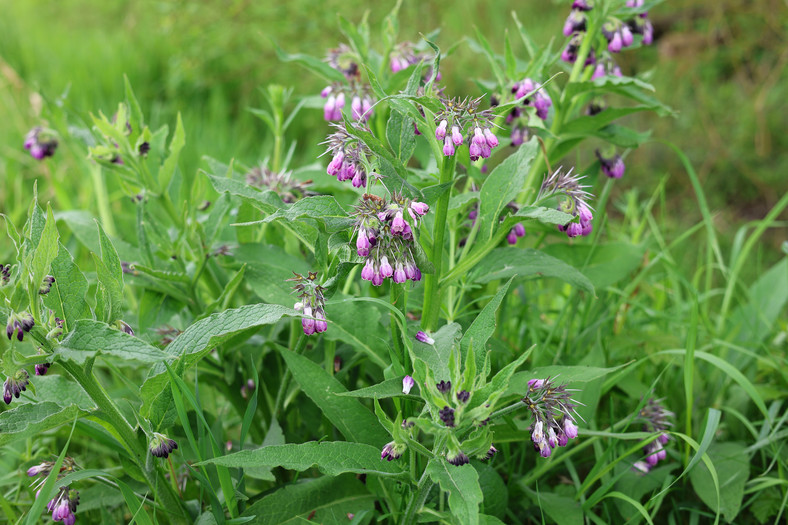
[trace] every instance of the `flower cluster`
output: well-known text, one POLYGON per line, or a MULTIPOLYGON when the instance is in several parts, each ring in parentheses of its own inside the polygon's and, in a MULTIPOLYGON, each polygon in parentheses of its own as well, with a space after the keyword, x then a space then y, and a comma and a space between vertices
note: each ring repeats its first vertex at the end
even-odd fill
MULTIPOLYGON (((577 59, 577 55, 587 30, 587 12, 593 9, 593 0, 574 0, 571 11, 564 24, 563 31, 564 35, 571 38, 561 55, 562 60, 569 63, 574 63, 577 59)), ((594 63, 594 51, 592 47, 584 65, 589 65, 594 63)))
MULTIPOLYGON (((71 489, 69 485, 65 485, 59 489, 55 497, 47 503, 47 510, 52 513, 52 519, 56 522, 61 522, 65 525, 73 525, 76 519, 75 515, 79 501, 79 492, 71 489)), ((42 487, 53 468, 55 463, 50 461, 46 461, 28 469, 27 474, 30 477, 37 477, 30 486, 36 490, 36 498, 38 498, 42 487)), ((58 480, 75 470, 75 463, 73 459, 69 457, 65 457, 58 473, 58 480)))
POLYGON ((611 156, 604 156, 598 148, 595 153, 600 163, 602 172, 609 177, 618 179, 622 177, 625 171, 625 165, 621 156, 615 153, 611 156))
POLYGON ((296 310, 303 311, 302 326, 305 335, 311 335, 315 333, 321 333, 327 331, 327 323, 324 309, 325 305, 325 301, 323 293, 323 288, 316 282, 317 276, 317 272, 309 272, 306 277, 294 272, 295 277, 287 280, 295 283, 294 289, 298 294, 299 300, 294 307, 296 310))
POLYGON ((571 400, 571 394, 564 384, 558 386, 549 379, 533 379, 528 382, 529 388, 522 400, 530 411, 533 418, 533 422, 530 428, 534 448, 545 458, 550 456, 554 448, 567 445, 569 439, 577 438, 578 432, 575 416, 579 417, 575 409, 579 402, 571 400))
POLYGON ((602 32, 608 43, 607 50, 612 53, 618 53, 624 48, 631 46, 634 42, 634 38, 629 26, 617 21, 611 21, 609 20, 602 25, 602 32))
MULTIPOLYGON (((645 45, 650 45, 653 41, 653 26, 648 17, 648 11, 643 11, 628 21, 627 24, 632 33, 642 35, 642 43, 645 45)), ((645 2, 644 0, 627 0, 626 5, 628 7, 636 9, 642 8, 645 2)))
POLYGON ((22 312, 18 313, 11 313, 8 317, 6 333, 9 341, 15 333, 19 342, 23 341, 24 333, 29 332, 35 324, 35 322, 31 314, 27 312, 22 312))
POLYGON ((381 452, 381 459, 386 459, 387 461, 391 461, 400 458, 403 453, 406 449, 406 445, 393 441, 386 444, 383 448, 381 452))
POLYGON ((263 164, 262 166, 253 168, 245 176, 247 184, 258 188, 272 191, 278 195, 286 203, 291 204, 304 197, 315 195, 316 194, 306 188, 311 185, 312 180, 304 181, 294 180, 290 171, 275 172, 271 170, 263 164))
POLYGON ((612 76, 623 77, 622 72, 620 68, 610 56, 606 54, 606 56, 597 62, 593 73, 590 79, 593 81, 606 76, 612 76))
POLYGON ((573 175, 571 169, 564 174, 559 167, 553 174, 545 178, 540 189, 539 200, 554 195, 563 197, 558 206, 558 210, 574 216, 580 221, 558 226, 559 231, 566 233, 568 237, 587 236, 592 232, 593 227, 591 222, 593 218, 592 210, 585 201, 592 196, 585 190, 586 186, 580 185, 581 177, 573 175))
POLYGON ((511 91, 514 95, 515 99, 519 99, 532 92, 536 91, 532 96, 528 97, 523 100, 523 105, 527 107, 535 107, 537 116, 543 120, 547 119, 549 109, 552 105, 552 100, 548 93, 542 88, 542 84, 530 78, 526 78, 521 81, 516 83, 512 86, 511 91))
POLYGON ((360 72, 356 56, 350 47, 341 43, 338 48, 329 50, 326 60, 331 67, 341 72, 347 80, 348 84, 334 83, 324 88, 321 92, 321 97, 326 99, 323 109, 325 121, 342 121, 342 111, 346 104, 347 100, 351 100, 351 108, 353 119, 367 121, 371 117, 374 100, 370 94, 370 86, 360 83, 360 72))
POLYGON ((651 398, 641 410, 639 415, 643 422, 643 430, 647 432, 655 432, 659 434, 657 438, 644 447, 645 461, 637 461, 634 466, 642 472, 646 473, 660 461, 666 459, 666 452, 663 445, 667 444, 670 439, 669 435, 665 432, 673 423, 668 420, 675 415, 663 407, 659 401, 651 398))
POLYGON ((38 160, 53 156, 57 148, 58 144, 52 133, 39 126, 38 126, 29 131, 25 137, 24 144, 25 149, 29 150, 32 157, 38 160))
POLYGON ((5 285, 10 281, 10 276, 12 268, 10 264, 6 265, 0 264, 0 286, 5 285))
POLYGON ((151 440, 149 444, 149 451, 153 456, 161 458, 167 458, 172 451, 178 448, 177 442, 160 433, 154 432, 151 440))
POLYGON ((26 388, 29 383, 29 375, 27 371, 23 369, 19 369, 14 375, 6 378, 3 387, 3 399, 7 405, 10 404, 13 398, 19 398, 21 393, 26 390, 26 388))
POLYGON ((381 285, 386 278, 391 277, 395 283, 403 283, 407 280, 420 281, 421 273, 415 261, 414 251, 418 248, 412 231, 418 227, 419 221, 429 210, 429 206, 424 203, 412 200, 397 194, 392 194, 391 201, 366 193, 356 209, 354 230, 356 235, 356 247, 358 256, 367 258, 360 277, 376 286, 381 285))
MULTIPOLYGON (((422 61, 426 62, 434 58, 434 54, 427 52, 418 52, 415 45, 410 42, 403 42, 396 45, 389 56, 390 62, 390 68, 393 73, 396 73, 422 61)), ((431 79, 433 72, 432 67, 428 67, 423 78, 427 80, 431 79)), ((435 81, 441 81, 441 75, 439 71, 435 77, 435 81)))
MULTIPOLYGON (((331 154, 332 158, 326 169, 327 174, 335 177, 340 181, 351 180, 354 187, 367 187, 367 163, 372 154, 367 145, 350 134, 343 123, 332 124, 336 131, 328 136, 327 140, 323 143, 327 145, 327 153, 331 154)), ((362 130, 369 132, 369 129, 362 126, 362 130)))
POLYGON ((477 111, 481 98, 460 100, 443 98, 441 101, 443 105, 443 110, 435 116, 437 125, 435 133, 436 140, 443 142, 443 156, 454 156, 457 147, 468 141, 470 160, 475 161, 481 158, 489 158, 492 148, 497 147, 499 142, 491 128, 495 116, 491 110, 477 111))
POLYGON ((45 295, 49 293, 53 284, 54 284, 55 280, 53 276, 48 275, 44 277, 42 284, 39 288, 39 295, 45 295))

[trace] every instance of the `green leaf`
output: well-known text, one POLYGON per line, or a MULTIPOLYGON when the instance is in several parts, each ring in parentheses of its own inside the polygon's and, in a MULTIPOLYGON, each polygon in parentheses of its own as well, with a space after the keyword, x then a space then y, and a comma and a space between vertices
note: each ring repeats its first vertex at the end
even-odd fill
MULTIPOLYGON (((283 316, 295 316, 299 313, 285 306, 266 304, 254 304, 228 310, 214 314, 191 325, 164 349, 165 353, 180 360, 184 371, 194 365, 215 347, 241 332, 248 329, 278 322, 283 316)), ((140 413, 147 418, 151 413, 151 403, 168 391, 169 377, 163 364, 157 363, 149 373, 140 390, 143 403, 140 413)), ((173 369, 182 369, 173 365, 173 369)))
POLYGON ((406 473, 395 463, 381 460, 381 452, 379 448, 363 443, 339 442, 309 442, 301 444, 291 444, 265 447, 254 450, 246 450, 216 458, 210 459, 198 464, 199 465, 208 463, 240 468, 251 467, 282 467, 289 470, 305 471, 315 466, 324 474, 334 476, 345 473, 372 474, 387 476, 401 476, 406 473))
POLYGON ((59 244, 58 256, 51 262, 51 274, 55 280, 48 295, 43 296, 44 305, 53 311, 55 316, 65 320, 65 331, 70 330, 76 320, 93 317, 86 300, 88 285, 87 280, 75 263, 71 255, 63 245, 59 244))
POLYGON ((539 250, 531 249, 518 249, 509 247, 495 249, 475 267, 471 275, 471 280, 480 283, 487 283, 491 281, 514 277, 527 277, 536 275, 544 277, 556 277, 574 286, 595 295, 594 286, 588 278, 576 269, 562 261, 550 256, 539 250))
POLYGON ((295 202, 295 203, 279 210, 265 218, 260 222, 267 223, 277 220, 294 221, 306 217, 313 219, 325 225, 328 231, 337 231, 349 228, 354 222, 337 202, 333 196, 321 195, 320 196, 308 197, 295 202))
POLYGON ((123 278, 121 262, 115 249, 100 224, 97 222, 100 251, 100 258, 93 254, 97 269, 97 279, 99 284, 97 290, 96 313, 103 321, 110 323, 120 319, 123 309, 123 278))
POLYGON ((496 294, 477 316, 464 334, 461 341, 462 354, 464 360, 471 343, 473 346, 476 370, 483 369, 487 352, 485 347, 488 340, 494 333, 496 326, 496 313, 513 280, 509 279, 506 284, 501 287, 496 294))
POLYGON ((100 355, 111 356, 126 361, 133 361, 145 363, 153 363, 162 361, 171 357, 165 352, 144 342, 140 339, 113 328, 102 322, 84 319, 76 322, 73 328, 60 343, 55 351, 60 358, 73 361, 82 365, 88 359, 100 355))
POLYGON ((329 324, 329 328, 324 334, 324 338, 331 341, 336 341, 350 345, 365 355, 374 363, 381 368, 387 367, 389 363, 386 359, 388 352, 388 345, 386 340, 377 335, 376 327, 381 327, 379 310, 357 301, 333 301, 327 305, 326 311, 329 324))
POLYGON ((416 394, 403 394, 402 389, 402 378, 395 378, 387 380, 375 385, 348 392, 338 393, 338 396, 370 398, 379 399, 395 397, 405 397, 419 400, 422 398, 416 394))
POLYGON ((46 222, 33 256, 31 268, 32 272, 32 284, 34 292, 37 293, 37 288, 41 286, 44 278, 48 273, 51 264, 58 252, 59 242, 59 236, 51 207, 47 204, 47 211, 46 222))
POLYGON ((480 192, 479 228, 476 242, 481 245, 492 238, 498 224, 501 213, 505 206, 514 199, 522 189, 530 165, 536 157, 538 146, 536 138, 532 138, 529 142, 523 145, 512 155, 508 157, 494 169, 485 181, 480 192))
POLYGON ((229 178, 206 174, 215 191, 222 193, 226 192, 242 198, 254 206, 258 209, 267 213, 273 213, 282 208, 284 204, 279 196, 274 191, 260 191, 251 186, 240 181, 229 178))
POLYGON ((675 116, 675 112, 670 108, 646 92, 654 92, 654 87, 647 83, 633 77, 626 77, 606 76, 595 81, 573 82, 567 85, 564 95, 568 100, 581 93, 604 94, 614 93, 632 99, 653 110, 660 116, 675 116))
POLYGON ((413 343, 412 351, 414 356, 424 362, 432 372, 436 381, 447 380, 451 380, 451 372, 449 366, 449 358, 452 348, 459 343, 462 334, 460 325, 456 323, 453 323, 442 326, 432 337, 435 343, 431 345, 417 341, 413 343))
POLYGON ((347 392, 346 388, 337 380, 317 364, 305 357, 283 348, 281 353, 294 377, 303 391, 320 409, 323 414, 340 432, 347 440, 359 443, 366 443, 379 448, 389 440, 389 436, 380 425, 376 417, 356 399, 336 396, 329 394, 347 392))
POLYGON ((297 53, 298 54, 289 54, 282 50, 276 43, 272 41, 277 55, 279 59, 284 62, 295 62, 316 74, 331 82, 337 82, 343 84, 347 84, 347 80, 341 72, 333 68, 319 59, 309 55, 297 53))
POLYGON ((53 402, 65 408, 74 405, 86 411, 93 411, 96 407, 94 402, 78 383, 62 375, 47 374, 46 376, 35 377, 35 399, 34 403, 49 402, 53 402))
POLYGON ((719 505, 717 499, 717 495, 712 477, 705 464, 699 464, 690 474, 690 478, 693 488, 700 499, 712 510, 721 512, 727 522, 733 522, 741 509, 744 493, 744 489, 750 474, 750 459, 743 444, 734 442, 715 443, 708 449, 708 454, 716 470, 719 482, 719 505))
POLYGON ((573 497, 563 496, 550 492, 536 492, 528 490, 528 494, 544 513, 555 521, 557 525, 583 525, 583 511, 581 506, 573 497))
POLYGON ((564 124, 561 129, 562 135, 583 135, 590 134, 599 129, 624 116, 641 111, 650 110, 651 108, 647 106, 640 105, 636 106, 619 108, 607 108, 593 116, 589 115, 582 115, 564 124))
POLYGON ((457 518, 458 522, 464 525, 477 525, 479 521, 479 506, 482 501, 482 493, 479 483, 478 475, 474 467, 469 464, 458 466, 450 465, 443 456, 430 460, 425 471, 432 481, 440 485, 441 489, 449 493, 449 506, 453 515, 457 518))
POLYGON ((632 363, 626 363, 618 366, 607 368, 584 366, 564 366, 558 365, 539 367, 526 372, 515 373, 509 382, 508 394, 522 394, 526 392, 528 388, 528 381, 531 379, 541 379, 552 378, 557 384, 570 383, 583 383, 590 382, 622 369, 630 365, 632 363))
POLYGON ((244 511, 243 516, 254 516, 253 525, 274 525, 287 524, 291 525, 309 523, 307 519, 312 513, 311 522, 326 524, 348 524, 347 513, 359 513, 364 510, 374 511, 375 496, 369 493, 367 487, 352 474, 335 477, 322 477, 284 486, 258 500, 244 511))
POLYGON ((555 243, 545 247, 544 252, 548 255, 555 257, 580 270, 593 285, 595 289, 603 289, 630 278, 631 273, 640 266, 645 252, 645 246, 622 243, 613 243, 592 246, 584 245, 569 245, 565 243, 555 243))
POLYGON ((556 209, 548 208, 537 206, 526 206, 521 208, 514 214, 508 218, 504 228, 510 228, 518 218, 525 218, 534 219, 547 224, 555 224, 566 225, 572 218, 572 216, 556 209))
POLYGON ((158 179, 160 187, 163 191, 168 188, 177 168, 177 164, 179 159, 180 153, 185 144, 185 132, 180 111, 177 116, 176 128, 169 147, 169 155, 161 167, 158 174, 158 179))
POLYGON ((413 127, 414 123, 413 119, 404 115, 398 111, 392 111, 386 128, 386 134, 389 144, 395 155, 405 165, 412 155, 416 145, 415 133, 413 127))
POLYGON ((71 422, 76 418, 88 413, 75 405, 63 407, 53 402, 40 402, 36 403, 21 404, 13 409, 0 412, 0 447, 18 439, 28 438, 37 436, 46 431, 58 427, 67 422, 71 422))
POLYGON ((493 72, 500 87, 506 86, 506 80, 503 71, 500 66, 499 62, 490 45, 478 27, 474 27, 478 43, 482 51, 486 55, 489 64, 493 72))

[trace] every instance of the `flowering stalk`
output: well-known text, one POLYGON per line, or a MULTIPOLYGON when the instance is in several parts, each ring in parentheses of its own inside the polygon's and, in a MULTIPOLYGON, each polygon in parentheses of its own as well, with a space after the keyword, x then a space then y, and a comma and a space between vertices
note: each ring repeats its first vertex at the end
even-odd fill
MULTIPOLYGON (((433 238, 432 255, 430 259, 434 266, 434 274, 425 274, 425 286, 421 328, 432 331, 436 329, 441 306, 440 289, 444 241, 446 229, 446 222, 451 192, 449 189, 440 197, 435 207, 435 220, 433 230, 433 238)), ((443 156, 439 185, 445 184, 453 181, 456 162, 456 156, 443 156)))

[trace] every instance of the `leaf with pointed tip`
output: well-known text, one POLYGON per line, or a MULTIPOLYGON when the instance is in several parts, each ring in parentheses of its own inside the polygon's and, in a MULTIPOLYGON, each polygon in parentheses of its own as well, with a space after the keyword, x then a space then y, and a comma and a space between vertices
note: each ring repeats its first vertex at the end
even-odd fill
POLYGON ((575 268, 560 260, 550 256, 539 250, 531 249, 499 248, 494 250, 475 267, 471 275, 471 281, 480 283, 484 283, 505 278, 539 276, 558 278, 582 290, 595 294, 594 286, 588 278, 575 268))
POLYGON ((416 341, 413 345, 412 350, 414 357, 424 362, 432 372, 436 381, 451 380, 451 374, 449 366, 449 359, 452 349, 460 340, 462 334, 460 325, 456 323, 452 323, 443 326, 435 333, 431 335, 435 342, 432 345, 416 341))
MULTIPOLYGON (((297 311, 280 305, 262 304, 252 304, 214 314, 191 325, 163 350, 166 354, 182 361, 183 371, 194 365, 215 347, 241 332, 248 329, 275 323, 286 316, 299 316, 297 311)), ((159 363, 153 366, 140 390, 142 401, 141 414, 146 417, 151 414, 151 405, 157 398, 169 395, 169 376, 163 364, 159 363)), ((158 408, 165 411, 170 406, 168 401, 158 408)), ((180 368, 173 366, 175 370, 180 368)))
POLYGON ((337 231, 346 229, 353 225, 354 220, 349 217, 345 211, 337 202, 333 196, 325 195, 309 197, 297 201, 290 205, 278 210, 261 221, 265 223, 277 220, 294 221, 306 217, 317 221, 324 224, 328 231, 337 231))
POLYGON ((283 348, 280 353, 285 360, 289 369, 305 394, 318 406, 325 417, 350 441, 369 444, 379 448, 389 440, 389 436, 380 425, 377 418, 356 399, 336 396, 331 394, 347 392, 346 388, 337 380, 326 372, 322 367, 305 357, 283 348))
POLYGON ((340 396, 370 398, 379 399, 395 397, 405 397, 421 401, 421 397, 416 394, 404 394, 402 390, 403 386, 402 379, 395 378, 384 381, 376 385, 371 386, 352 391, 345 392, 334 394, 340 396))
POLYGON ((476 369, 479 370, 483 369, 486 354, 486 350, 485 346, 490 337, 493 335, 496 327, 496 313, 511 284, 513 278, 510 278, 508 282, 498 290, 496 294, 474 320, 470 327, 465 332, 461 341, 462 354, 464 360, 470 345, 473 344, 474 357, 476 369))
POLYGON ((58 256, 51 262, 51 275, 56 279, 47 295, 43 296, 44 305, 53 311, 55 316, 65 320, 65 330, 69 331, 77 320, 93 317, 86 300, 88 285, 87 280, 75 263, 71 255, 63 245, 59 244, 58 256))
POLYGON ((214 464, 237 468, 254 467, 282 467, 289 470, 304 471, 316 466, 321 473, 331 476, 336 476, 344 473, 367 474, 376 474, 384 476, 401 476, 407 473, 395 463, 381 460, 381 449, 364 443, 340 442, 306 442, 308 443, 261 447, 255 450, 245 450, 220 457, 210 459, 197 464, 214 464))
POLYGON ((449 507, 459 523, 466 525, 477 525, 479 521, 479 506, 482 501, 482 495, 477 472, 473 466, 469 464, 458 466, 451 465, 444 457, 438 457, 430 460, 425 471, 434 482, 439 484, 442 490, 449 492, 449 507))
POLYGON ((73 422, 75 418, 88 413, 75 405, 63 407, 53 402, 34 403, 22 404, 15 408, 0 413, 0 447, 15 440, 36 436, 47 430, 58 427, 66 422, 73 422))
POLYGON ((88 359, 99 355, 110 356, 126 361, 135 361, 145 363, 153 363, 163 361, 171 357, 165 352, 144 342, 140 339, 113 328, 103 322, 86 319, 76 321, 73 328, 60 343, 55 351, 60 358, 73 361, 82 365, 88 359))

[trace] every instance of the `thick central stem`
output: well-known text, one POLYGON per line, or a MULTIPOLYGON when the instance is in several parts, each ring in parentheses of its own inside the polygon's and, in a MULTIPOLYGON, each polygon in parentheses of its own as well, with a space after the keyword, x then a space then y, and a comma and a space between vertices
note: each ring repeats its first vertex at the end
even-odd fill
MULTIPOLYGON (((435 218, 433 232, 433 241, 431 262, 434 266, 434 274, 425 276, 425 291, 421 325, 423 329, 432 331, 436 329, 440 311, 441 301, 439 284, 442 272, 442 261, 448 209, 451 195, 451 188, 448 188, 438 200, 435 209, 435 218)), ((449 156, 443 158, 439 184, 447 184, 453 180, 456 161, 456 156, 449 156)))

